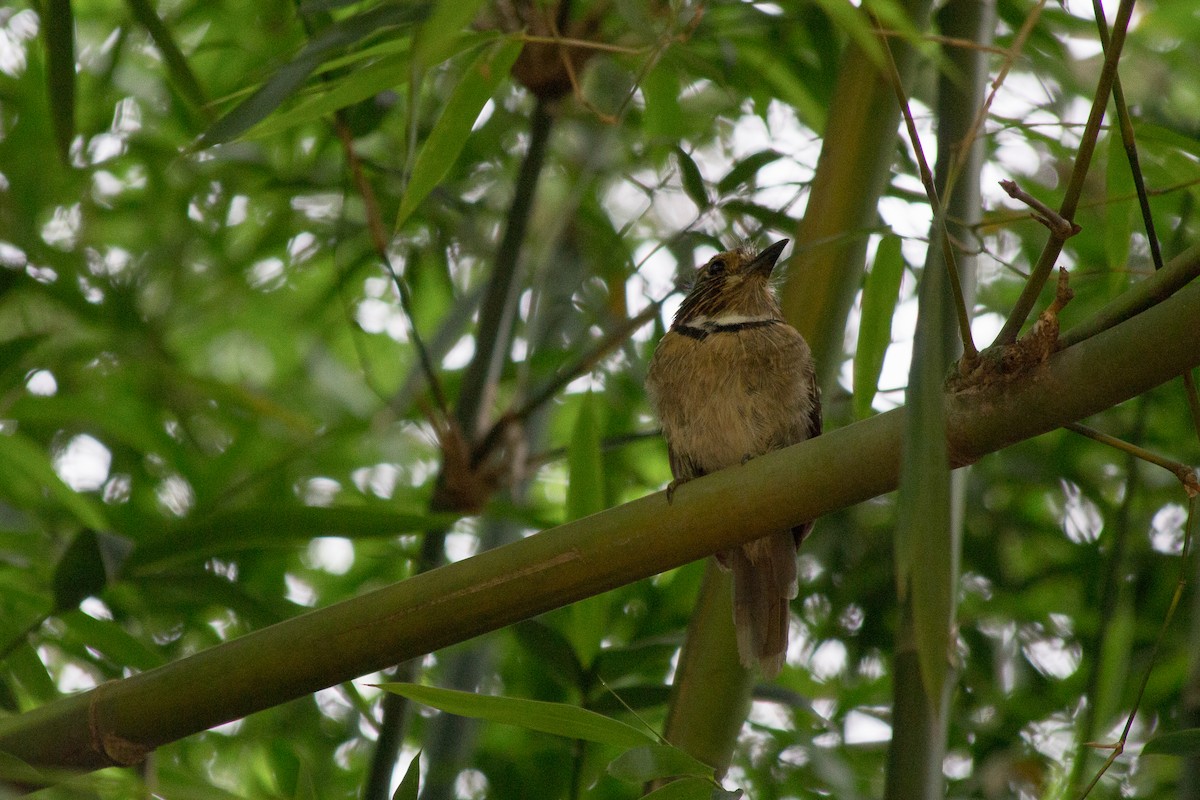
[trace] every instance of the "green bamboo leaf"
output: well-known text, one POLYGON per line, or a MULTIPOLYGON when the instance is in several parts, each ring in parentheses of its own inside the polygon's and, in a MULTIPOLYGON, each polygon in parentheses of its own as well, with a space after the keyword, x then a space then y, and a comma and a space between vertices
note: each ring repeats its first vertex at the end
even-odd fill
POLYGON ((360 0, 306 0, 306 2, 301 3, 299 7, 299 13, 306 16, 330 11, 360 2, 360 0))
POLYGON ((1159 735, 1149 740, 1142 750, 1142 755, 1158 755, 1195 756, 1200 755, 1200 728, 1193 728, 1159 735))
POLYGON ((643 78, 640 86, 645 102, 645 109, 642 120, 644 133, 647 138, 662 137, 676 140, 679 131, 683 129, 684 119, 679 103, 680 84, 677 72, 662 61, 643 78))
POLYGON ((409 75, 409 54, 403 53, 355 70, 345 77, 306 97, 288 109, 272 115, 255 126, 247 135, 257 138, 271 136, 279 132, 322 117, 390 89, 395 89, 407 83, 409 75))
MULTIPOLYGON (((874 27, 866 14, 857 6, 837 0, 817 0, 818 7, 827 15, 835 25, 845 31, 866 57, 874 64, 881 67, 886 63, 884 51, 874 27)), ((907 15, 902 12, 894 14, 895 4, 875 3, 873 9, 878 8, 877 14, 886 15, 891 22, 900 19, 907 19, 907 15)), ((911 31, 911 22, 907 26, 911 31)))
POLYGON ((44 786, 51 782, 48 777, 26 762, 8 753, 0 751, 0 781, 6 785, 31 787, 44 786))
POLYGON ((610 775, 619 779, 640 784, 660 778, 682 776, 693 776, 707 779, 713 776, 713 768, 705 764, 677 747, 660 744, 650 744, 630 749, 620 755, 608 765, 607 770, 610 775))
POLYGON ((94 500, 71 489, 57 475, 46 452, 31 440, 19 433, 0 434, 0 496, 11 499, 16 507, 27 508, 45 504, 45 497, 71 515, 85 527, 103 531, 109 527, 104 514, 94 500))
POLYGON ((393 796, 392 800, 417 800, 419 795, 420 751, 418 751, 409 764, 402 779, 393 796))
MULTIPOLYGON (((603 510, 605 506, 605 477, 602 449, 602 424, 598 401, 590 390, 581 400, 568 453, 569 481, 567 495, 567 520, 578 519, 603 510)), ((585 665, 590 665, 600 649, 601 641, 608 627, 609 611, 609 597, 602 594, 573 603, 570 608, 571 622, 569 633, 580 661, 585 665)))
POLYGON ((414 59, 422 69, 441 62, 451 57, 456 50, 453 46, 453 40, 472 22, 484 0, 438 0, 431 13, 416 35, 413 55, 414 59))
MULTIPOLYGON (((257 138, 270 136, 283 130, 317 119, 375 96, 387 90, 399 90, 409 82, 411 71, 411 40, 387 41, 364 51, 358 51, 329 61, 322 66, 322 70, 333 70, 345 67, 354 67, 348 74, 334 82, 323 84, 306 91, 305 96, 291 107, 274 114, 255 126, 247 135, 257 138), (370 61, 364 66, 358 66, 362 61, 370 61)), ((450 50, 447 57, 495 41, 499 36, 491 32, 460 34, 447 45, 450 50)))
POLYGON ((1137 632, 1137 620, 1134 605, 1130 598, 1128 587, 1123 585, 1114 612, 1108 620, 1107 629, 1101 641, 1101 649, 1095 682, 1096 689, 1094 694, 1095 718, 1100 729, 1107 727, 1108 721, 1116 718, 1121 712, 1121 702, 1127 683, 1131 657, 1137 632))
POLYGON ((948 672, 951 629, 956 597, 959 553, 951 520, 950 472, 946 446, 946 424, 943 400, 943 383, 946 366, 946 322, 951 314, 946 274, 940 246, 932 243, 921 282, 918 317, 908 384, 896 532, 898 593, 911 604, 917 654, 924 688, 933 702, 939 703, 948 672))
POLYGON ((181 93, 192 105, 201 110, 205 109, 208 101, 205 93, 171 32, 162 21, 148 0, 126 0, 134 18, 145 28, 162 55, 171 79, 181 93))
POLYGON ((83 645, 106 656, 111 662, 142 671, 146 671, 166 663, 167 659, 160 652, 149 646, 141 639, 128 633, 120 624, 110 620, 97 619, 77 610, 61 615, 61 619, 71 637, 83 645))
POLYGON ((634 747, 646 744, 650 739, 649 734, 620 721, 572 705, 507 697, 500 697, 405 683, 384 683, 379 687, 412 700, 456 715, 502 723, 573 739, 578 739, 623 747, 634 747))
POLYGON ((199 149, 229 141, 241 135, 269 115, 300 88, 328 54, 352 45, 369 36, 384 30, 413 24, 425 18, 429 8, 427 3, 406 3, 402 4, 385 4, 339 21, 313 38, 292 61, 282 66, 249 97, 219 119, 200 137, 195 146, 199 149))
MULTIPOLYGON (((795 108, 798 115, 819 129, 823 128, 829 112, 822 101, 812 93, 804 82, 790 67, 786 59, 781 59, 778 54, 766 47, 753 46, 748 43, 738 50, 738 58, 748 66, 755 79, 759 81, 776 97, 795 108)), ((849 4, 845 4, 847 11, 856 11, 849 4)))
POLYGON ((473 125, 484 105, 507 75, 523 46, 519 39, 506 39, 487 49, 475 59, 449 97, 439 118, 416 158, 411 178, 402 200, 395 226, 398 230, 417 207, 446 175, 462 151, 473 125))
POLYGON ((167 566, 250 549, 293 548, 319 536, 343 536, 349 538, 370 538, 412 533, 447 524, 458 517, 451 515, 406 513, 384 506, 367 507, 280 505, 234 508, 197 519, 182 521, 159 537, 141 542, 130 563, 141 569, 151 566, 161 569, 167 566))
POLYGON ((716 788, 711 781, 695 777, 687 777, 671 782, 660 788, 643 796, 642 800, 716 800, 720 798, 733 798, 740 797, 741 792, 735 793, 725 792, 716 788))
POLYGON ((878 382, 887 348, 891 343, 891 326, 905 265, 901 253, 901 238, 889 234, 880 241, 872 267, 864 282, 859 332, 854 362, 853 381, 853 404, 855 416, 861 419, 871 414, 871 405, 878 388, 878 382))
MULTIPOLYGON (((23 360, 26 355, 32 352, 44 341, 48 338, 47 334, 39 333, 15 337, 0 343, 0 388, 9 389, 24 383, 26 375, 27 368, 23 360)), ((13 414, 11 404, 8 413, 13 414)))
POLYGON ((753 203, 741 200, 730 200, 721 205, 725 212, 735 214, 743 214, 757 220, 767 227, 777 230, 788 231, 794 228, 796 221, 785 213, 753 203))
POLYGON ((692 158, 680 147, 676 146, 674 150, 681 175, 682 184, 686 193, 699 209, 703 211, 711 206, 711 200, 708 195, 704 180, 698 167, 692 158))
POLYGON ((74 19, 70 0, 47 0, 42 25, 47 57, 48 92, 53 128, 60 157, 64 164, 69 164, 69 149, 75 135, 75 92, 76 78, 74 40, 74 19))
POLYGON ((64 553, 57 566, 53 578, 53 585, 55 601, 54 610, 59 612, 75 608, 86 597, 99 594, 105 587, 119 579, 133 547, 132 541, 123 536, 87 529, 78 534, 64 553))
POLYGON ((605 479, 602 450, 602 422, 594 393, 589 391, 581 400, 568 453, 569 480, 567 494, 567 511, 568 521, 581 518, 605 509, 605 479))
POLYGON ((734 166, 717 184, 717 191, 719 195, 725 195, 751 181, 762 167, 782 157, 782 154, 769 148, 752 154, 737 162, 734 166))
POLYGON ((576 690, 584 684, 584 671, 572 645, 563 634, 556 629, 537 620, 527 620, 511 627, 518 642, 536 661, 543 668, 565 688, 576 690))

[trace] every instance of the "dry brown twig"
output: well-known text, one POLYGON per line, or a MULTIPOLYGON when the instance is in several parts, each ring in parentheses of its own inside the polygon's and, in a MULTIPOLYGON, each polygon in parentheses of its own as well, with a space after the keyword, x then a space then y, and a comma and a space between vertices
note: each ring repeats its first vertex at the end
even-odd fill
MULTIPOLYGON (((942 240, 942 253, 950 283, 963 351, 962 365, 969 369, 978 361, 979 353, 974 343, 970 325, 970 320, 953 245, 947 229, 944 211, 936 188, 932 171, 925 156, 906 93, 887 38, 881 35, 880 39, 885 54, 888 71, 887 77, 895 93, 917 161, 920 175, 934 218, 934 223, 942 240)), ((871 19, 877 32, 882 30, 877 18, 871 15, 871 19)))
POLYGON ((1024 203, 1032 209, 1031 217, 1049 229, 1052 234, 1065 240, 1079 233, 1082 229, 1079 225, 1065 218, 1058 212, 1020 188, 1015 181, 1006 179, 998 182, 1008 195, 1014 199, 1024 203))

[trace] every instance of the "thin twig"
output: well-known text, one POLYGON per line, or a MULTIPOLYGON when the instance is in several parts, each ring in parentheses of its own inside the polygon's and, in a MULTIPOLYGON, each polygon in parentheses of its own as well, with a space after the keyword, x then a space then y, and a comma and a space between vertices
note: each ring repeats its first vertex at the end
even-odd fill
MULTIPOLYGON (((968 39, 928 33, 922 33, 914 34, 904 31, 882 28, 877 31, 881 36, 926 42, 945 46, 984 52, 995 55, 1008 55, 1014 48, 1004 48, 999 46, 982 44, 968 39)), ((1043 6, 1046 0, 1040 0, 1038 4, 1043 6)), ((1014 47, 1018 44, 1014 41, 1014 47)))
MULTIPOLYGON (((933 176, 924 153, 911 111, 889 43, 886 38, 881 36, 889 73, 889 81, 892 85, 918 162, 919 171, 934 217, 934 224, 943 239, 942 249, 951 287, 963 349, 963 364, 972 364, 978 359, 978 351, 974 343, 970 325, 970 321, 953 246, 948 233, 943 209, 939 199, 933 176)), ((877 32, 880 27, 877 19, 873 18, 877 32)))
MULTIPOLYGON (((1084 778, 1084 773, 1088 765, 1086 742, 1095 738, 1100 711, 1096 702, 1103 671, 1100 667, 1102 657, 1117 625, 1119 603, 1126 590, 1125 582, 1121 578, 1126 565, 1127 546, 1132 536, 1131 511, 1133 503, 1138 497, 1143 478, 1135 455, 1127 453, 1124 466, 1125 487, 1122 499, 1111 520, 1105 519, 1104 526, 1106 532, 1111 526, 1112 534, 1102 568, 1101 594, 1098 600, 1098 628, 1095 635, 1085 645, 1084 663, 1090 664, 1084 695, 1088 700, 1082 710, 1078 729, 1084 740, 1077 745, 1074 763, 1071 767, 1068 785, 1072 794, 1076 793, 1084 778)), ((1141 440, 1145 429, 1148 405, 1144 395, 1137 405, 1137 414, 1129 435, 1131 439, 1141 440)))
POLYGON ((1182 550, 1179 557, 1180 570, 1175 589, 1162 624, 1150 653, 1149 662, 1144 673, 1130 712, 1120 736, 1116 742, 1110 744, 1088 743, 1094 748, 1111 750, 1110 754, 1080 796, 1080 800, 1084 800, 1123 751, 1130 731, 1146 689, 1166 633, 1181 600, 1188 583, 1187 570, 1192 542, 1196 534, 1196 528, 1200 526, 1200 495, 1192 494, 1189 501, 1189 513, 1182 550))
POLYGON ((444 415, 449 415, 449 407, 438 377, 415 321, 411 296, 406 283, 395 269, 388 251, 388 237, 385 231, 374 191, 363 170, 353 145, 353 135, 340 110, 335 115, 334 126, 346 156, 347 164, 359 193, 363 200, 367 225, 371 242, 378 256, 389 273, 398 291, 401 307, 407 317, 414 347, 438 409, 444 415))
POLYGON ((567 367, 561 370, 544 386, 518 408, 507 413, 494 423, 472 452, 472 463, 481 463, 499 443, 509 425, 522 422, 552 398, 574 379, 590 371, 613 349, 628 339, 633 332, 657 317, 663 300, 659 300, 650 304, 647 308, 608 333, 592 348, 567 367))
POLYGON ((1200 492, 1200 479, 1195 468, 1177 461, 1170 459, 1118 438, 1079 423, 1070 423, 1064 426, 1067 429, 1124 452, 1136 458, 1161 467, 1173 473, 1180 481, 1189 495, 1200 492))
MULTIPOLYGON (((1029 218, 1027 214, 1010 210, 990 212, 984 219, 972 226, 977 233, 1003 227, 1029 218)), ((1102 199, 1090 200, 1079 204, 1078 209, 1089 209, 1102 207, 1129 200, 1138 199, 1135 191, 1108 196, 1102 199)), ((1157 189, 1147 188, 1147 195, 1151 197, 1164 196, 1190 188, 1200 183, 1200 178, 1194 178, 1157 189)))
POLYGON ((543 36, 526 33, 521 33, 516 36, 519 40, 531 43, 555 44, 565 47, 571 47, 632 55, 637 55, 648 51, 650 46, 634 47, 629 47, 598 41, 580 39, 558 35, 543 36))
MULTIPOLYGON (((1119 74, 1114 74, 1112 94, 1118 118, 1122 142, 1132 174, 1147 235, 1152 259, 1156 270, 1162 268, 1164 262, 1150 207, 1144 178, 1141 168, 1132 123, 1119 74)), ((1106 51, 1109 46, 1109 32, 1102 0, 1093 0, 1093 7, 1102 49, 1106 51)))
POLYGON ((965 167, 967 158, 975 141, 980 135, 995 98, 1020 54, 1043 10, 1047 0, 1038 0, 1019 30, 1010 47, 1002 51, 1006 57, 991 84, 991 89, 987 97, 979 109, 968 133, 957 148, 947 180, 948 196, 959 175, 965 167))
MULTIPOLYGON (((1134 0, 1121 0, 1113 33, 1099 80, 1088 119, 1069 181, 1059 212, 1065 219, 1073 221, 1083 186, 1095 148, 1132 12, 1134 0)), ((1010 344, 1015 341, 1055 264, 1065 241, 1052 233, 1045 245, 1030 276, 994 343, 998 345, 1010 344)))

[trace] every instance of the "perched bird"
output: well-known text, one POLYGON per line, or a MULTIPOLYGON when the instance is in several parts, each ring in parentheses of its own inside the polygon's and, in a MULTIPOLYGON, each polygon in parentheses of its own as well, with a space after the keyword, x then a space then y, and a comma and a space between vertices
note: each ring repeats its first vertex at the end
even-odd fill
MULTIPOLYGON (((758 253, 746 246, 716 255, 698 270, 695 281, 654 353, 646 381, 649 397, 661 420, 674 479, 668 489, 668 501, 680 483, 818 435, 821 430, 820 398, 810 348, 800 333, 784 321, 768 280, 787 242, 786 238, 758 253)), ((797 595, 796 551, 812 524, 808 524, 778 532, 717 554, 719 564, 732 572, 734 618, 740 659, 748 669, 757 664, 767 678, 780 672, 788 645, 789 601, 797 595)))

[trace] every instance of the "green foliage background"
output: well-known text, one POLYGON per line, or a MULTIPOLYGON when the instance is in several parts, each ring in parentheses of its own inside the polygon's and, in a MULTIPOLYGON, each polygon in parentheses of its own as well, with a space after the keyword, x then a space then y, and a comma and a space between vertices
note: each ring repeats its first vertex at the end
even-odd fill
MULTIPOLYGON (((721 243, 795 236, 847 42, 876 42, 854 6, 835 2, 573 3, 569 33, 600 42, 561 97, 539 101, 506 68, 540 33, 530 22, 523 40, 505 13, 514 6, 545 22, 560 10, 540 3, 215 3, 88 0, 0 8, 0 706, 9 716, 409 576, 417 569, 603 509, 661 488, 670 475, 640 384, 664 315, 630 336, 628 319, 673 294, 654 266, 674 262, 682 278, 721 243), (476 516, 430 511, 442 459, 411 327, 428 343, 442 390, 458 411, 497 262, 515 258, 518 300, 502 367, 486 388, 479 433, 565 375, 565 387, 527 414, 505 461, 532 465, 476 516), (500 252, 536 114, 553 120, 520 251, 500 252), (347 135, 378 201, 393 264, 412 293, 410 320, 371 242, 372 210, 354 181, 339 128, 347 135), (92 480, 78 477, 77 464, 94 439, 111 460, 92 480), (756 126, 778 141, 748 153, 740 131, 756 126)), ((1019 444, 972 467, 965 487, 956 685, 944 770, 951 797, 1072 797, 1100 763, 1081 742, 1112 740, 1123 724, 1176 586, 1188 500, 1171 474, 1064 431, 1019 444)), ((725 784, 759 797, 876 797, 883 788, 887 741, 869 735, 889 721, 897 621, 893 550, 896 503, 891 495, 824 518, 804 547, 789 666, 775 686, 761 687, 725 784)), ((572 704, 657 728, 704 567, 697 563, 427 657, 407 676, 418 682, 572 704)), ((111 770, 58 787, 56 796, 358 797, 370 767, 384 703, 372 675, 158 749, 142 770, 111 770)), ((1055 207, 1102 60, 1089 10, 1074 2, 1042 8, 985 129, 985 185, 1007 176, 1055 207)), ((1140 7, 1121 65, 1153 208, 1168 258, 1196 241, 1200 110, 1194 1, 1166 0, 1140 7)), ((448 729, 445 716, 414 708, 405 717, 403 762, 423 748, 427 797, 632 797, 638 789, 604 772, 621 750, 491 723, 448 729)), ((929 223, 909 149, 900 139, 878 226, 844 235, 885 239, 871 276, 863 371, 848 340, 842 383, 826 386, 826 425, 838 428, 872 407, 883 336, 906 340, 929 223)), ((1152 733, 1200 726, 1200 615, 1190 588, 1156 659, 1129 744, 1092 797, 1200 797, 1200 784, 1180 784, 1182 759, 1135 754, 1152 733)), ((1153 269, 1121 149, 1106 129, 1064 258, 1077 295, 1064 320, 1077 322, 1153 269)), ((985 216, 966 249, 979 252, 977 318, 1007 314, 1044 242, 1045 230, 988 184, 985 216)), ((1188 464, 1200 459, 1185 396, 1176 383, 1102 415, 1090 424, 1188 464)), ((939 59, 934 40, 922 37, 911 92, 921 125, 930 126, 939 59)), ((995 46, 1009 48, 1035 6, 1000 0, 995 46)), ((894 27, 912 32, 897 8, 881 2, 875 10, 894 27)), ((896 403, 900 386, 886 386, 875 407, 896 403)))

